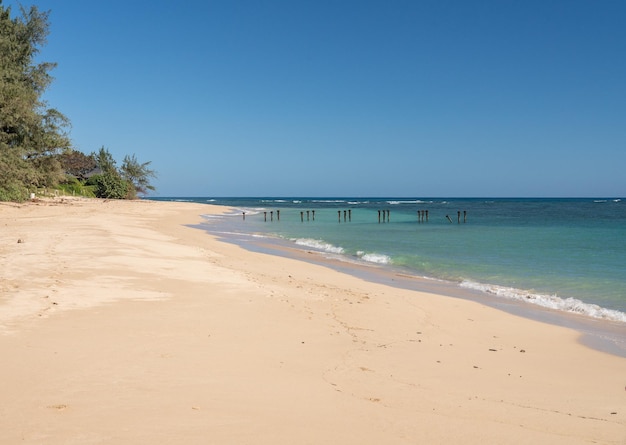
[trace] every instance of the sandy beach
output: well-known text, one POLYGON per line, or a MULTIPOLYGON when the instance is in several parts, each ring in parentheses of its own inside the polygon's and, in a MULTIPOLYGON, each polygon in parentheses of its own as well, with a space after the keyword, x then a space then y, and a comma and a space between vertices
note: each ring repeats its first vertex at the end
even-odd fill
POLYGON ((549 444, 626 444, 626 359, 582 346, 578 332, 512 315, 474 302, 376 284, 307 262, 252 252, 218 240, 191 226, 202 221, 201 215, 222 212, 225 208, 189 203, 142 201, 110 201, 63 198, 19 204, 0 203, 0 356, 0 444, 549 444))

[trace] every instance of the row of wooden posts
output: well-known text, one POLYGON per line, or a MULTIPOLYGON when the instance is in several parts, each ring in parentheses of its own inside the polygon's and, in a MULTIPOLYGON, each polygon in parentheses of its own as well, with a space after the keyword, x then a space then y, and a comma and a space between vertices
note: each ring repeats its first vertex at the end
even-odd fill
MULTIPOLYGON (((467 211, 464 210, 463 213, 463 223, 466 223, 467 221, 467 211)), ((461 219, 461 211, 457 211, 457 223, 459 223, 460 225, 461 219)), ((449 215, 446 215, 446 217, 451 224, 453 222, 449 215)))
MULTIPOLYGON (((338 222, 342 222, 342 211, 343 213, 343 222, 351 222, 351 217, 352 209, 346 210, 338 210, 338 222)), ((381 223, 390 222, 390 210, 378 210, 378 222, 381 223)), ((429 218, 429 210, 417 210, 418 222, 428 222, 429 218)), ((306 212, 306 220, 310 221, 312 215, 312 220, 315 221, 315 210, 309 210, 305 211, 300 211, 301 222, 304 222, 304 215, 306 212)), ((267 222, 268 212, 270 216, 270 221, 274 221, 274 211, 264 211, 264 221, 267 222)), ((467 223, 467 211, 463 210, 463 223, 467 223)), ((457 211, 457 223, 461 224, 461 211, 457 211)), ((277 221, 280 221, 280 210, 276 210, 276 217, 277 221)), ((445 215, 446 219, 451 223, 453 222, 449 215, 445 215)), ((245 221, 246 212, 243 212, 243 218, 245 221)))

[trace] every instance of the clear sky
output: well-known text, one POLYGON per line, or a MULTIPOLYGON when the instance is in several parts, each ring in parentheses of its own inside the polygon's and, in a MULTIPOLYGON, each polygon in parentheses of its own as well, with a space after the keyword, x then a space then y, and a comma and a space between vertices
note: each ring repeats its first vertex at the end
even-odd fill
MULTIPOLYGON (((50 11, 51 33, 40 59, 59 63, 46 100, 71 119, 73 145, 87 154, 105 145, 120 163, 124 155, 135 153, 140 161, 150 161, 159 175, 154 196, 283 196, 506 197, 565 196, 626 197, 626 0, 495 0, 491 1, 403 0, 253 0, 243 1, 211 0, 149 1, 21 0, 23 5, 50 11)), ((18 3, 4 0, 4 7, 18 3)))

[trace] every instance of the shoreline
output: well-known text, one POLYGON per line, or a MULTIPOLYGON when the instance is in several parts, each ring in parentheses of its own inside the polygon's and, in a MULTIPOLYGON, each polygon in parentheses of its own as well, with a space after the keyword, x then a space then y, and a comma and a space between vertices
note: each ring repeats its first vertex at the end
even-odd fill
POLYGON ((550 308, 520 301, 498 297, 482 291, 463 287, 456 283, 443 280, 412 275, 410 271, 403 271, 392 266, 350 260, 305 246, 299 246, 281 238, 269 236, 256 237, 251 233, 234 233, 223 230, 227 220, 213 228, 214 221, 206 220, 202 223, 190 226, 215 236, 221 241, 233 244, 252 252, 275 255, 323 266, 368 281, 408 290, 431 293, 450 298, 458 298, 479 303, 518 316, 541 322, 576 330, 581 335, 579 341, 585 346, 622 357, 626 359, 626 324, 618 321, 603 319, 550 308))
POLYGON ((201 215, 225 211, 205 204, 138 201, 67 200, 1 207, 0 259, 4 278, 0 288, 0 353, 6 358, 0 371, 0 395, 6 402, 0 409, 0 443, 189 443, 262 444, 321 443, 403 444, 412 443, 528 443, 545 444, 622 443, 626 436, 625 385, 626 359, 580 345, 578 331, 523 318, 470 301, 376 283, 304 261, 249 251, 192 227, 203 222, 201 215))
POLYGON ((462 283, 461 286, 554 309, 586 315, 596 318, 626 322, 626 281, 621 279, 624 250, 618 240, 611 246, 602 241, 608 239, 622 240, 626 234, 619 222, 626 217, 626 207, 616 203, 599 206, 590 199, 557 200, 553 199, 441 199, 437 201, 399 200, 376 198, 351 199, 315 198, 282 199, 270 198, 188 198, 193 202, 218 204, 238 208, 239 218, 229 218, 227 231, 258 231, 259 235, 276 232, 286 239, 297 239, 297 244, 352 259, 408 270, 411 274, 462 283), (451 208, 464 208, 472 215, 468 225, 451 224, 441 216, 451 208), (336 210, 347 206, 353 210, 356 224, 349 226, 338 224, 336 210), (376 224, 376 210, 388 206, 394 215, 393 225, 376 224), (265 224, 263 212, 267 211, 265 219, 272 223, 271 209, 283 212, 284 224, 265 224), (318 222, 304 224, 303 215, 308 208, 318 212, 318 222), (429 207, 431 217, 427 225, 422 218, 414 219, 424 206, 429 207), (593 222, 587 222, 587 216, 594 214, 593 222), (242 211, 250 217, 241 220, 242 211), (559 215, 570 215, 566 220, 559 215))

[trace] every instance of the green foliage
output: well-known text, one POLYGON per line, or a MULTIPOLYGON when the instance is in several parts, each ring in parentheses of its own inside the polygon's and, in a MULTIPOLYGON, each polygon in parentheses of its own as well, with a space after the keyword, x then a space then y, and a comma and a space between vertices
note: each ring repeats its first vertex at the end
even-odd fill
POLYGON ((129 198, 130 187, 128 182, 123 179, 116 167, 116 163, 112 155, 105 147, 101 147, 97 153, 92 154, 101 173, 94 175, 86 183, 94 185, 94 192, 97 198, 118 199, 129 198))
POLYGON ((140 163, 134 153, 132 156, 126 155, 124 158, 120 171, 122 177, 131 184, 133 189, 131 194, 135 197, 138 193, 144 195, 151 191, 155 190, 155 187, 151 185, 150 178, 155 178, 156 174, 155 171, 149 168, 150 162, 140 163))
POLYGON ((155 172, 148 167, 151 162, 141 163, 137 160, 135 155, 125 157, 121 168, 116 168, 116 162, 110 152, 104 146, 96 153, 92 154, 101 173, 94 175, 87 180, 85 183, 94 186, 96 196, 102 198, 119 199, 123 198, 130 199, 136 198, 138 193, 145 194, 149 190, 154 190, 154 187, 150 184, 149 179, 156 176, 155 172))
POLYGON ((52 63, 35 63, 34 59, 42 45, 46 43, 48 32, 48 12, 43 13, 33 6, 28 10, 20 8, 21 18, 11 18, 11 7, 3 7, 0 0, 0 198, 5 199, 24 199, 28 193, 28 188, 39 186, 55 186, 64 176, 60 163, 53 156, 70 148, 70 142, 66 132, 70 122, 57 110, 48 107, 42 96, 53 79, 48 72, 56 66, 52 63))
POLYGON ((94 154, 88 155, 76 150, 72 150, 62 154, 57 157, 65 174, 70 175, 78 179, 85 180, 88 174, 94 170, 97 166, 96 160, 94 154))
POLYGON ((128 182, 121 178, 121 176, 115 172, 109 173, 98 174, 89 179, 89 183, 94 185, 94 195, 99 198, 114 199, 123 199, 128 198, 131 187, 128 182))
POLYGON ((21 184, 11 183, 5 183, 0 189, 0 201, 10 201, 21 202, 25 201, 28 197, 28 190, 24 188, 21 184))
POLYGON ((11 18, 11 7, 4 7, 0 1, 0 200, 10 200, 19 201, 27 199, 29 191, 39 187, 54 188, 61 183, 61 189, 73 193, 92 189, 96 196, 106 198, 133 198, 155 188, 149 182, 156 174, 149 167, 149 162, 140 164, 134 155, 125 157, 122 167, 118 169, 112 155, 103 147, 96 153, 88 155, 72 150, 67 132, 70 126, 68 119, 56 109, 49 107, 42 97, 52 80, 49 73, 57 64, 44 62, 36 63, 35 58, 46 41, 49 29, 48 12, 41 12, 34 6, 29 9, 20 7, 21 17, 11 18), (66 175, 85 181, 94 171, 98 166, 101 173, 88 181, 87 188, 78 182, 67 182, 66 175))
POLYGON ((93 153, 92 156, 95 158, 97 167, 104 173, 110 173, 108 174, 118 173, 115 160, 109 151, 103 146, 97 153, 93 153))
POLYGON ((95 192, 95 187, 86 185, 77 179, 73 177, 68 177, 65 182, 60 184, 57 188, 60 190, 66 195, 87 197, 92 198, 96 197, 95 192))

